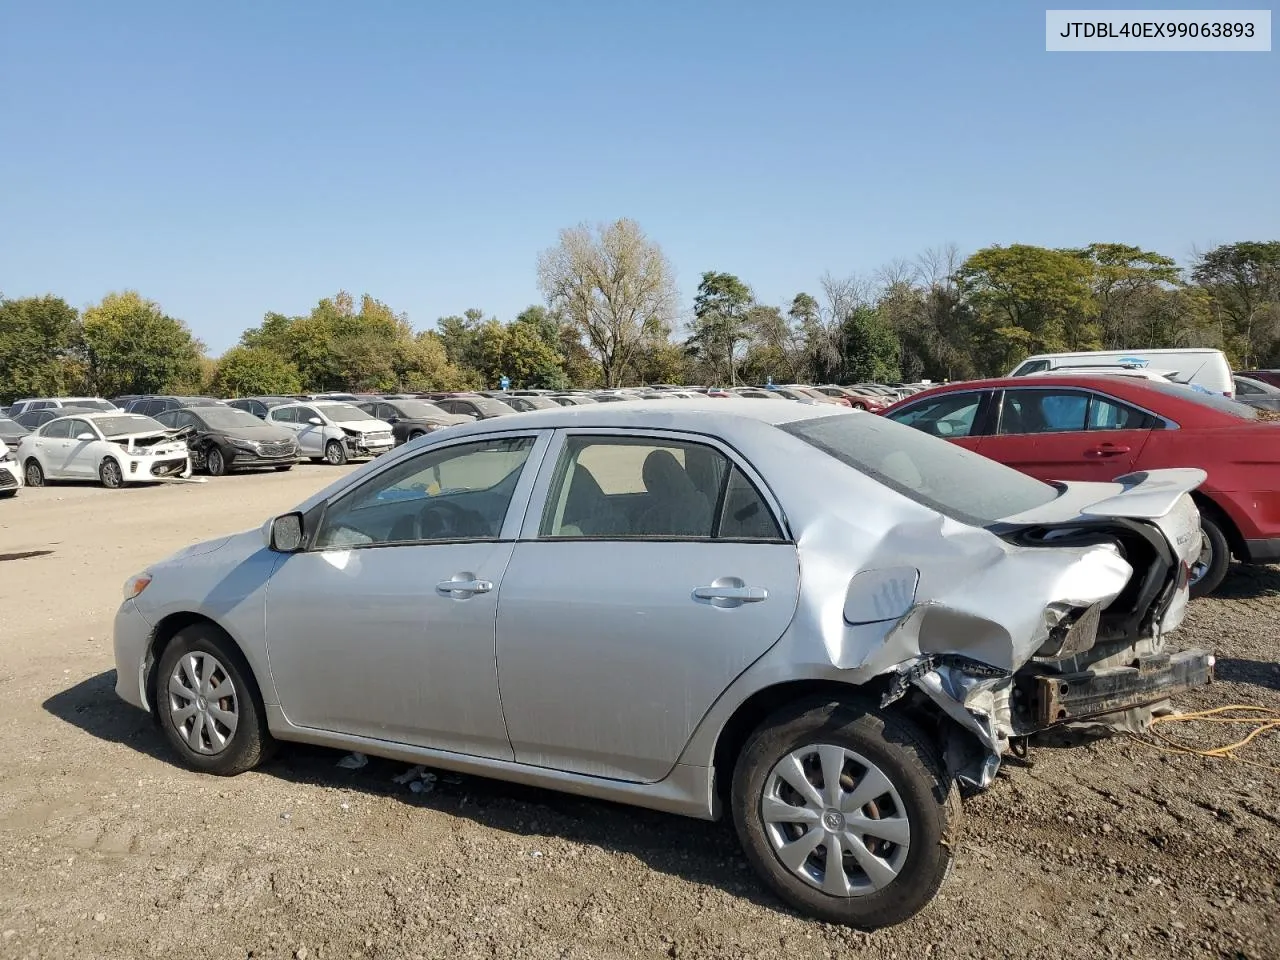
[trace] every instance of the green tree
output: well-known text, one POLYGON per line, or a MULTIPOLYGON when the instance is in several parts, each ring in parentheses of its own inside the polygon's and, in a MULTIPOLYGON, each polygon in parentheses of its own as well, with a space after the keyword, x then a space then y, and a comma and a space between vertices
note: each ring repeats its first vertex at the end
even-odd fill
POLYGON ((561 231, 558 245, 541 253, 538 263, 539 284, 550 306, 577 327, 598 364, 604 387, 616 386, 628 368, 633 368, 637 353, 656 336, 667 337, 675 314, 676 296, 671 267, 660 247, 648 239, 635 221, 622 219, 594 228, 583 225, 561 231))
POLYGON ((230 349, 218 360, 213 379, 213 388, 220 396, 254 396, 282 394, 287 395, 298 393, 303 388, 297 368, 274 351, 264 347, 235 346, 230 349))
POLYGON ((60 298, 49 295, 17 299, 0 299, 0 399, 6 404, 25 396, 55 396, 79 389, 83 372, 75 354, 78 335, 76 311, 60 298))
POLYGON ((733 274, 714 271, 703 272, 694 301, 694 322, 687 343, 690 349, 700 360, 708 382, 736 384, 737 378, 738 348, 749 340, 747 319, 754 297, 749 287, 733 274))
POLYGON ((846 374, 852 381, 891 382, 900 380, 899 358, 900 344, 892 326, 871 306, 859 306, 850 313, 842 325, 846 374))
POLYGON ((134 393, 196 392, 201 388, 203 346, 193 335, 185 323, 164 313, 159 305, 143 298, 135 291, 108 294, 101 303, 83 311, 82 333, 89 385, 94 392, 106 396, 134 393))
POLYGON ((1223 341, 1242 367, 1247 369, 1277 359, 1277 339, 1280 332, 1280 241, 1259 242, 1249 241, 1218 246, 1200 256, 1192 269, 1192 278, 1209 294, 1211 311, 1221 327, 1223 341))
POLYGON ((978 314, 978 344, 986 373, 1002 372, 1021 358, 1034 353, 1100 349, 1101 343, 1091 285, 1092 275, 1090 264, 1076 252, 1025 245, 992 246, 971 255, 957 272, 962 294, 978 314))

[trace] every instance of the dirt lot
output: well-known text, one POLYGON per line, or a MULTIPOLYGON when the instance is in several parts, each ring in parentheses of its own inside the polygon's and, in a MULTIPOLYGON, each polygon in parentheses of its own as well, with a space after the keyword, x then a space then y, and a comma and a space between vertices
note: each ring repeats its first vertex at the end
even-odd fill
MULTIPOLYGON (((465 777, 420 794, 391 781, 405 766, 376 760, 357 772, 336 767, 339 753, 292 748, 263 770, 225 781, 176 768, 148 718, 114 698, 110 626, 123 578, 186 543, 256 525, 334 478, 334 469, 302 465, 288 475, 236 476, 194 485, 116 491, 64 486, 27 491, 0 509, 0 957, 480 957, 507 958, 721 957, 1185 957, 1280 958, 1280 736, 1263 737, 1244 754, 1263 766, 1163 753, 1128 739, 1032 747, 1030 767, 1008 763, 994 789, 972 800, 956 867, 933 906, 903 927, 870 935, 802 920, 779 905, 748 873, 729 828, 465 777)), ((1280 572, 1235 571, 1222 598, 1196 603, 1180 639, 1217 648, 1220 682, 1179 705, 1190 710, 1240 702, 1280 708, 1280 572)), ((1225 742, 1231 730, 1198 727, 1199 743, 1225 742)))

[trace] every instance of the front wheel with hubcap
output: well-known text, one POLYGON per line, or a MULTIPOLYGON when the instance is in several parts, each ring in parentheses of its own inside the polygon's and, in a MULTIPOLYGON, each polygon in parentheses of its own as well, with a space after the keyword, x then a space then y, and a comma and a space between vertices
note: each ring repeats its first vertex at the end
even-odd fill
POLYGON ((1226 537, 1217 519, 1207 515, 1202 510, 1201 517, 1201 551, 1199 557, 1191 564, 1190 579, 1190 594, 1192 598, 1200 598, 1212 593, 1221 583, 1225 577, 1230 563, 1230 548, 1226 537))
POLYGON ((808 701, 782 710, 767 719, 746 742, 735 768, 732 792, 733 815, 739 838, 753 867, 784 900, 805 913, 825 921, 871 929, 900 923, 921 910, 936 894, 948 870, 961 817, 958 791, 927 736, 909 720, 869 703, 808 701))
POLYGON ((233 775, 251 769, 267 757, 274 744, 266 725, 264 708, 250 671, 238 649, 216 626, 197 623, 180 631, 166 647, 159 661, 155 685, 157 709, 165 735, 187 765, 201 771, 221 775, 233 775))
POLYGON ((43 470, 38 461, 33 458, 27 460, 24 466, 24 474, 25 484, 29 487, 42 487, 45 483, 45 476, 43 470))
POLYGON ((124 484, 123 475, 119 463, 111 457, 107 457, 100 463, 99 474, 100 481, 104 487, 111 489, 120 489, 124 484))
POLYGON ((347 463, 347 456, 344 444, 336 440, 331 440, 326 444, 325 451, 325 461, 332 465, 339 466, 347 463))

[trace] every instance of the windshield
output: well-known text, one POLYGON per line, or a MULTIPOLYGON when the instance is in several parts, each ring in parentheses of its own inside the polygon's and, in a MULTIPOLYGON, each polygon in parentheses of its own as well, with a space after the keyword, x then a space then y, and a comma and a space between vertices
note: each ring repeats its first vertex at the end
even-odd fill
POLYGON ((450 416, 446 411, 432 403, 420 400, 396 400, 391 406, 399 411, 402 417, 422 419, 438 419, 450 416))
POLYGON ((369 414, 350 404, 344 403, 328 403, 320 406, 321 412, 331 420, 335 422, 345 422, 366 421, 374 418, 369 414))
POLYGON ((150 417, 137 414, 95 418, 92 423, 104 436, 109 437, 131 434, 166 431, 171 429, 150 417))
POLYGON ((28 432, 26 428, 9 418, 4 416, 0 416, 0 429, 4 429, 7 432, 12 433, 19 432, 23 433, 28 432))
POLYGON ((897 492, 950 518, 976 526, 984 526, 1052 501, 1059 495, 1057 489, 997 462, 909 427, 875 416, 841 415, 790 422, 779 427, 897 492))
POLYGON ((216 430, 231 430, 239 428, 260 428, 264 422, 255 416, 237 408, 225 407, 201 407, 196 415, 207 424, 209 428, 216 430))

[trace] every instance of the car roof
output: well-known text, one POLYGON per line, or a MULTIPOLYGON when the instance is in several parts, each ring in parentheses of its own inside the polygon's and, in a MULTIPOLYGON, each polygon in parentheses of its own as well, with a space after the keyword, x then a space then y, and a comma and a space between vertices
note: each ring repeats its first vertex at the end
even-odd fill
POLYGON ((597 428, 694 429, 699 432, 716 433, 731 426, 748 427, 754 424, 776 425, 824 416, 861 415, 839 405, 761 404, 747 398, 697 398, 693 399, 642 399, 623 404, 603 404, 563 406, 520 413, 516 416, 477 421, 462 428, 468 433, 505 432, 515 429, 597 428))

